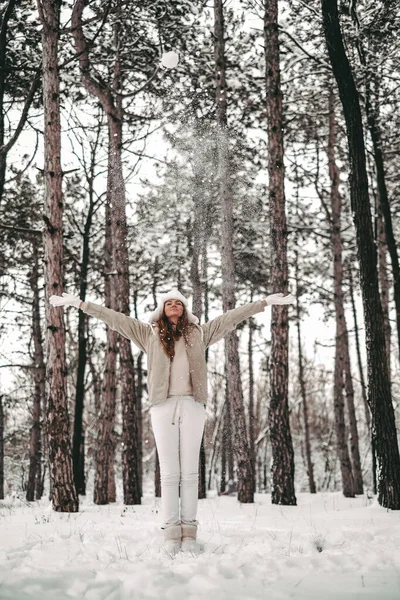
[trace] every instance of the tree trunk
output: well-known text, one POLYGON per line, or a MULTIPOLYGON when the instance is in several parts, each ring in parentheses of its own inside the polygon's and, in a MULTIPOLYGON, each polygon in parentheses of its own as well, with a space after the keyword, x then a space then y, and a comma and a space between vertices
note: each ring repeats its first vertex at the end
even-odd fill
POLYGON ((391 328, 389 316, 389 291, 390 287, 389 282, 387 264, 387 256, 388 250, 386 242, 386 236, 382 208, 378 197, 377 210, 377 237, 378 259, 378 268, 380 287, 380 296, 384 319, 385 342, 388 361, 388 370, 389 378, 391 381, 391 328))
POLYGON ((379 205, 384 217, 385 239, 391 260, 393 279, 394 296, 396 315, 398 346, 400 356, 400 267, 396 241, 394 235, 390 205, 387 188, 382 149, 382 144, 381 133, 375 111, 371 104, 369 84, 367 84, 366 89, 365 102, 368 126, 373 146, 373 153, 375 164, 379 201, 379 205))
MULTIPOLYGON (((6 59, 7 53, 7 45, 8 23, 14 9, 17 0, 9 0, 7 5, 4 9, 0 24, 0 147, 4 146, 5 136, 5 125, 4 118, 5 114, 4 109, 5 87, 5 83, 8 72, 6 59)), ((6 165, 7 153, 0 152, 0 203, 3 196, 6 172, 6 165)))
POLYGON ((45 183, 44 218, 46 226, 44 232, 44 243, 45 255, 44 262, 47 342, 46 381, 48 439, 51 469, 53 510, 63 512, 78 512, 79 504, 74 485, 69 420, 66 395, 65 328, 62 308, 51 308, 48 301, 49 297, 54 294, 62 295, 63 287, 63 209, 61 155, 60 103, 58 61, 58 37, 61 0, 37 0, 42 26, 43 72, 44 140, 44 173, 45 183))
MULTIPOLYGON (((208 258, 207 241, 206 236, 207 235, 203 234, 202 239, 202 249, 201 266, 202 282, 204 302, 204 322, 207 322, 209 319, 209 300, 208 277, 208 258)), ((207 347, 205 356, 206 360, 206 363, 208 363, 209 349, 207 347)), ((205 222, 207 225, 207 220, 205 216, 205 222)), ((209 211, 205 210, 206 214, 209 211)))
MULTIPOLYGON (((140 428, 138 423, 141 416, 141 406, 138 406, 138 399, 136 393, 134 364, 130 340, 120 335, 119 340, 120 372, 122 413, 123 467, 123 479, 124 503, 128 505, 141 504, 140 483, 140 449, 138 440, 140 428)), ((113 197, 112 223, 114 244, 115 262, 118 274, 117 279, 117 293, 119 304, 119 312, 129 316, 129 271, 127 241, 126 210, 125 189, 122 170, 122 122, 109 117, 109 139, 111 146, 113 197)))
MULTIPOLYGON (((235 276, 233 254, 233 200, 231 184, 229 146, 229 139, 227 127, 227 89, 225 72, 224 23, 222 0, 214 0, 214 29, 216 94, 218 153, 218 170, 219 194, 221 205, 221 234, 222 292, 223 308, 225 312, 235 307, 235 276)), ((228 393, 235 430, 233 446, 238 472, 238 500, 243 503, 249 503, 254 501, 252 468, 245 417, 243 394, 241 382, 237 334, 235 330, 225 337, 225 359, 227 366, 228 393)))
POLYGON ((359 338, 359 331, 357 317, 357 313, 355 304, 353 284, 351 263, 349 262, 347 266, 350 296, 352 308, 354 324, 355 337, 358 371, 360 380, 361 390, 365 414, 366 422, 368 429, 371 442, 372 469, 372 477, 373 493, 377 494, 376 463, 375 441, 372 432, 371 413, 367 398, 367 391, 365 382, 364 373, 361 357, 360 343, 359 338))
MULTIPOLYGON (((115 418, 116 396, 117 334, 112 328, 107 328, 107 340, 105 366, 103 378, 101 409, 98 436, 96 446, 96 468, 94 488, 94 503, 102 505, 115 500, 110 493, 115 487, 115 482, 110 480, 110 464, 114 462, 114 448, 113 433, 115 418)), ((117 308, 114 270, 113 245, 111 218, 111 169, 108 168, 107 190, 105 224, 105 245, 104 249, 105 261, 104 269, 105 281, 105 305, 113 310, 117 308)))
MULTIPOLYGON (((361 463, 359 449, 359 439, 354 404, 354 393, 350 365, 349 344, 347 326, 344 308, 343 291, 343 269, 342 254, 343 248, 341 236, 341 219, 342 201, 339 190, 340 176, 335 157, 336 135, 337 125, 335 115, 335 99, 332 90, 329 96, 329 131, 328 148, 329 174, 331 182, 331 191, 330 189, 332 219, 331 236, 333 256, 334 286, 334 297, 336 321, 336 359, 344 372, 344 379, 349 419, 350 445, 352 464, 353 487, 352 491, 343 481, 343 488, 345 495, 359 494, 363 494, 363 487, 361 463)), ((338 451, 339 456, 343 457, 347 466, 347 441, 338 436, 337 443, 346 445, 338 451)), ((339 398, 335 400, 336 409, 341 411, 343 399, 339 398)), ((346 472, 346 467, 342 465, 342 476, 345 472, 346 482, 351 480, 346 472)), ((334 389, 342 396, 343 390, 338 386, 334 389)), ((339 421, 344 420, 344 415, 337 415, 339 421)))
POLYGON ((155 496, 160 498, 161 496, 161 482, 160 465, 158 453, 157 448, 156 449, 156 455, 155 476, 155 496))
POLYGON ((354 483, 351 463, 347 443, 347 435, 345 421, 345 410, 343 392, 344 383, 343 372, 343 360, 340 339, 336 333, 336 349, 335 358, 334 381, 334 405, 335 427, 337 443, 337 454, 339 458, 341 473, 343 493, 345 497, 354 497, 354 483))
POLYGON ((221 493, 225 492, 227 480, 232 482, 235 480, 233 447, 232 436, 232 420, 231 405, 229 401, 229 391, 227 379, 228 375, 227 366, 225 363, 225 397, 222 426, 221 447, 221 480, 220 489, 221 493))
POLYGON ((253 318, 250 318, 248 322, 249 327, 248 350, 249 378, 249 405, 248 412, 249 416, 248 420, 249 426, 249 447, 253 477, 253 491, 255 494, 256 488, 256 461, 255 438, 255 430, 256 424, 254 402, 254 380, 253 357, 253 333, 255 328, 255 324, 253 318))
MULTIPOLYGON (((78 494, 86 495, 86 490, 84 455, 84 447, 82 443, 83 435, 83 418, 85 385, 85 375, 87 360, 87 316, 83 311, 79 311, 78 322, 78 364, 76 386, 74 423, 73 448, 73 456, 74 476, 75 486, 78 494)), ((89 246, 94 207, 94 191, 93 187, 94 173, 94 165, 95 157, 92 155, 91 166, 91 176, 89 180, 89 205, 83 235, 83 245, 80 272, 79 298, 84 302, 86 298, 88 269, 90 254, 89 246)))
MULTIPOLYGON (((269 200, 272 253, 272 262, 271 285, 274 290, 288 294, 287 233, 285 207, 282 114, 282 94, 281 90, 278 27, 278 0, 265 0, 264 26, 268 127, 268 154, 269 200)), ((294 454, 290 429, 288 399, 288 306, 271 306, 272 316, 271 324, 272 334, 271 357, 271 394, 269 412, 269 427, 272 450, 272 504, 297 505, 294 487, 294 454)))
POLYGON ((367 398, 367 390, 365 382, 364 373, 361 357, 361 351, 359 335, 359 329, 354 295, 354 291, 351 262, 349 261, 347 265, 347 270, 348 276, 350 297, 352 308, 354 326, 356 350, 358 367, 358 371, 360 379, 361 389, 365 413, 366 422, 369 429, 371 428, 371 413, 367 398))
POLYGON ((0 394, 0 500, 4 500, 4 421, 3 400, 3 395, 0 394))
POLYGON ((45 391, 45 368, 42 335, 40 320, 39 274, 39 267, 38 244, 36 239, 32 242, 33 265, 30 280, 30 285, 33 293, 32 312, 32 333, 34 349, 34 396, 32 415, 32 425, 30 439, 30 458, 29 471, 26 495, 26 501, 34 501, 36 492, 36 499, 39 499, 38 492, 40 493, 41 487, 41 428, 40 424, 41 408, 45 391))
POLYGON ((400 459, 388 371, 388 362, 386 352, 383 314, 379 294, 376 249, 374 245, 368 187, 362 120, 358 94, 343 43, 340 27, 336 0, 322 0, 323 25, 330 59, 343 107, 347 130, 350 167, 350 184, 351 206, 356 232, 366 335, 368 370, 368 401, 371 408, 373 434, 375 438, 378 467, 378 501, 382 506, 392 509, 400 509, 400 459))
MULTIPOLYGON (((136 377, 136 391, 138 411, 140 409, 140 417, 138 420, 138 445, 139 457, 138 461, 139 467, 139 483, 140 495, 142 498, 143 492, 143 424, 142 409, 143 387, 143 358, 144 354, 141 350, 137 358, 136 377)), ((134 292, 134 315, 137 320, 138 318, 137 303, 138 294, 136 289, 134 292)))
POLYGON ((299 268, 299 264, 297 248, 297 243, 295 243, 295 266, 296 288, 296 315, 297 337, 298 346, 299 368, 299 379, 303 411, 303 415, 305 436, 305 452, 306 456, 307 472, 309 483, 309 489, 311 494, 316 494, 316 487, 314 477, 314 468, 312 460, 311 451, 310 430, 308 412, 308 401, 305 382, 303 360, 303 354, 301 340, 302 340, 300 322, 301 324, 300 307, 300 296, 299 291, 300 285, 299 268))
MULTIPOLYGON (((202 294, 202 283, 200 275, 200 257, 202 233, 202 210, 195 208, 194 212, 192 229, 193 233, 192 237, 191 258, 191 280, 193 292, 193 314, 197 316, 201 322, 203 309, 202 294)), ((202 499, 206 498, 206 458, 204 442, 204 432, 200 447, 199 460, 198 498, 202 499)), ((199 190, 199 185, 196 181, 194 189, 199 190)), ((201 207, 201 203, 195 205, 201 207)))
MULTIPOLYGON (((109 142, 109 188, 111 208, 111 227, 113 239, 113 250, 114 264, 117 271, 116 290, 118 301, 118 310, 129 316, 129 271, 127 241, 126 206, 125 187, 122 164, 122 135, 123 115, 121 94, 122 90, 122 78, 120 60, 120 51, 121 43, 118 18, 114 25, 115 54, 113 83, 109 86, 101 85, 97 79, 91 75, 91 67, 89 57, 89 45, 83 34, 82 23, 82 15, 86 0, 76 0, 72 15, 72 23, 75 48, 79 54, 80 68, 82 80, 88 92, 97 97, 107 115, 109 142)), ((123 477, 124 503, 129 504, 141 504, 140 485, 140 469, 139 465, 140 451, 138 443, 138 433, 140 429, 138 421, 141 417, 141 408, 138 404, 135 387, 135 373, 130 341, 120 335, 119 341, 121 396, 122 409, 123 477)))

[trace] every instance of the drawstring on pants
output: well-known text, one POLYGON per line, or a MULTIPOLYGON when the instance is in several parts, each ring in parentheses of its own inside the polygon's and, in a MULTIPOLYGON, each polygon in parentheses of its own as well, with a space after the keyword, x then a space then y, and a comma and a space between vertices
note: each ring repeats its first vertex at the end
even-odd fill
MULTIPOLYGON (((175 423, 175 419, 178 407, 179 404, 179 409, 181 408, 181 401, 180 403, 181 398, 182 397, 178 396, 177 397, 173 413, 172 418, 172 422, 173 426, 175 423)), ((180 411, 179 411, 178 418, 179 420, 180 412, 180 411)))

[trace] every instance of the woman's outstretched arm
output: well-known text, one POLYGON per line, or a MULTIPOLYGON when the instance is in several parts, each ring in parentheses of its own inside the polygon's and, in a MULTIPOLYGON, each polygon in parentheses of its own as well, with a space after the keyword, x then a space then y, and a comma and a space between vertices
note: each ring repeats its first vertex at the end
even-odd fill
POLYGON ((112 329, 116 331, 125 337, 131 340, 143 351, 147 353, 148 339, 151 334, 151 326, 141 321, 100 305, 90 302, 83 302, 77 297, 71 294, 63 293, 62 296, 52 296, 48 299, 53 306, 73 306, 82 310, 87 314, 104 322, 112 329))
POLYGON ((228 311, 216 318, 202 325, 203 333, 203 340, 206 347, 207 347, 217 342, 221 339, 228 333, 236 328, 239 323, 260 312, 263 312, 266 306, 276 304, 290 304, 294 303, 295 299, 291 294, 284 296, 284 294, 273 294, 265 298, 228 311))

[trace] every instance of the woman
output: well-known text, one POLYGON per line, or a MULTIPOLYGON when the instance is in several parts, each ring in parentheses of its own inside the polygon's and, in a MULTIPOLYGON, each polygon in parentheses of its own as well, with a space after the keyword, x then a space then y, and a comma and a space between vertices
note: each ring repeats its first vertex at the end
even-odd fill
POLYGON ((188 550, 195 551, 199 549, 196 540, 197 529, 198 471, 199 451, 204 428, 207 397, 207 370, 205 358, 205 350, 235 328, 242 321, 263 310, 265 306, 275 304, 291 304, 296 300, 292 295, 274 294, 266 298, 231 310, 205 324, 199 325, 197 317, 192 314, 188 307, 188 301, 177 289, 160 297, 156 310, 152 314, 148 324, 115 311, 90 302, 83 302, 77 297, 65 293, 61 296, 51 296, 49 300, 53 306, 75 306, 90 315, 103 321, 110 327, 132 341, 148 355, 148 391, 151 404, 151 420, 160 461, 163 525, 165 545, 169 551, 188 550))

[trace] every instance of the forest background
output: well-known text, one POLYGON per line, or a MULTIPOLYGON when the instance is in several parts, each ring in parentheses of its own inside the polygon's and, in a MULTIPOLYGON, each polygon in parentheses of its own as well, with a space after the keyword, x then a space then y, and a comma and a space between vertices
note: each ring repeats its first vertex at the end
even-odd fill
MULTIPOLYGON (((63 289, 79 293, 81 298, 113 307, 112 260, 118 259, 118 241, 106 226, 126 203, 126 244, 129 266, 129 307, 132 315, 146 320, 159 294, 175 286, 195 300, 195 312, 204 322, 223 310, 220 192, 217 169, 222 143, 216 135, 218 74, 215 65, 215 8, 206 2, 123 2, 103 2, 61 4, 59 55, 63 198, 63 289), (115 204, 109 203, 110 134, 108 97, 120 117, 124 193, 114 165, 115 204), (171 71, 160 66, 161 53, 172 50, 180 54, 180 64, 171 71), (80 47, 79 18, 86 23, 81 29, 90 43, 80 47)), ((367 405, 365 340, 356 242, 351 210, 346 128, 324 40, 320 2, 282 1, 279 5, 280 66, 283 98, 284 165, 286 197, 288 286, 297 301, 289 310, 290 341, 288 378, 290 425, 295 457, 295 482, 297 491, 310 489, 310 453, 317 490, 337 490, 343 487, 335 405, 339 383, 346 418, 345 441, 351 455, 355 427, 347 402, 350 392, 335 370, 338 319, 346 318, 361 472, 365 487, 374 490, 370 411, 367 405), (333 218, 340 218, 343 313, 338 310, 337 238, 333 232, 333 218)), ((40 497, 48 483, 45 374, 49 351, 46 345, 46 319, 43 227, 48 225, 44 204, 44 136, 42 92, 42 21, 34 2, 2 2, 0 109, 0 231, 1 437, 5 447, 4 490, 40 497)), ((271 288, 272 255, 268 187, 268 143, 264 2, 224 2, 226 93, 233 218, 233 245, 236 304, 242 304, 281 290, 271 288)), ((389 256, 382 208, 381 163, 396 241, 400 236, 398 189, 399 17, 388 2, 339 3, 342 31, 361 102, 380 291, 390 368, 394 413, 398 415, 400 395, 399 354, 392 261, 389 256)), ((108 342, 104 326, 71 309, 65 312, 66 387, 76 487, 84 494, 87 482, 100 477, 95 458, 108 446, 107 499, 111 500, 124 481, 124 394, 117 373, 112 414, 105 415, 105 368, 108 342), (76 416, 79 403, 81 414, 80 431, 76 416), (105 419, 112 429, 104 432, 105 419)), ((239 330, 240 375, 256 491, 270 492, 271 447, 268 420, 271 340, 269 315, 246 322, 239 330)), ((223 347, 221 343, 208 353, 210 397, 203 455, 202 488, 224 490, 236 476, 223 347)), ((133 399, 140 411, 137 453, 141 457, 140 490, 157 476, 157 459, 149 422, 145 358, 134 349, 133 399)))

